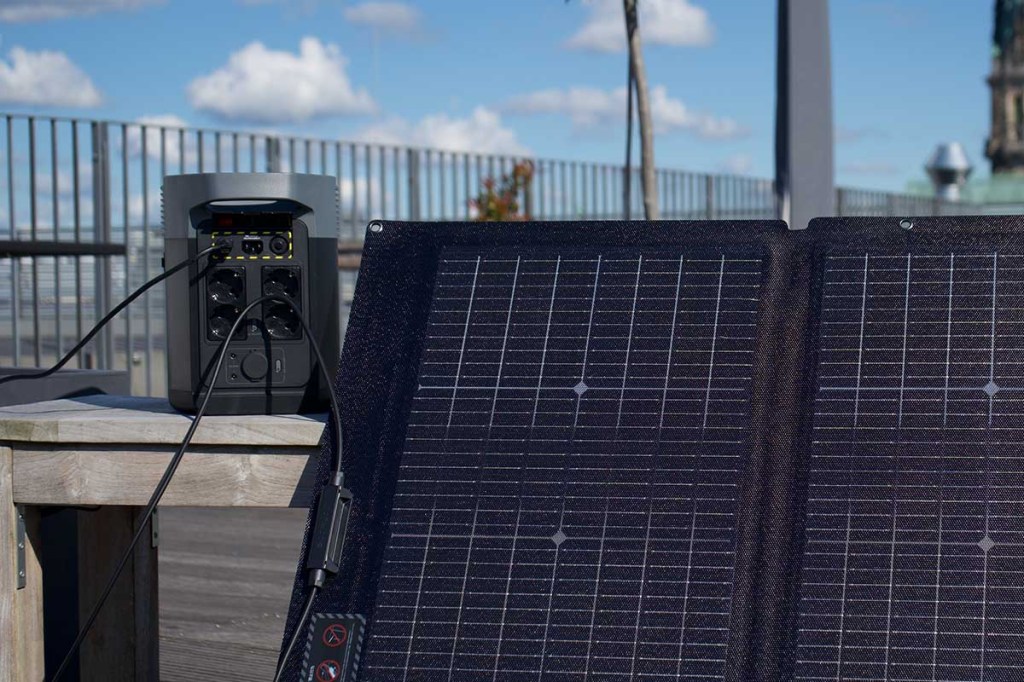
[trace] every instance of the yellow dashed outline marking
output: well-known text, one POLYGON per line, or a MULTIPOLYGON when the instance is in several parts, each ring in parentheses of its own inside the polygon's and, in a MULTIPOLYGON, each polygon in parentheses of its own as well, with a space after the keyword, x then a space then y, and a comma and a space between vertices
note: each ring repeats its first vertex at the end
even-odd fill
POLYGON ((224 261, 265 260, 289 260, 293 258, 293 233, 290 229, 284 232, 280 231, 263 231, 241 232, 211 232, 211 237, 214 241, 219 236, 236 235, 247 236, 252 235, 267 236, 287 234, 289 249, 286 255, 230 256, 224 257, 224 261))

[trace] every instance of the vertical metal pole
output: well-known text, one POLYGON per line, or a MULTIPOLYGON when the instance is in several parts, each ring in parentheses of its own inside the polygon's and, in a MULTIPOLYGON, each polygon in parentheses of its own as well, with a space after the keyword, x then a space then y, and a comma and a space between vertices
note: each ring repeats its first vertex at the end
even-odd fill
POLYGON ((464 189, 464 209, 465 219, 469 220, 470 214, 470 207, 469 203, 471 198, 470 179, 470 157, 467 152, 464 156, 463 171, 464 175, 463 179, 464 189))
POLYGON ((443 220, 447 217, 446 206, 446 171, 445 160, 446 156, 444 151, 438 151, 438 158, 437 166, 438 178, 438 201, 439 211, 437 215, 439 219, 443 220))
POLYGON ((358 178, 357 147, 353 142, 349 147, 350 157, 350 176, 351 198, 351 218, 353 233, 359 238, 362 234, 358 225, 358 178))
MULTIPOLYGON (((81 243, 81 213, 79 155, 78 120, 71 122, 72 144, 72 171, 74 243, 81 243)), ((81 338, 83 334, 83 311, 81 269, 82 256, 74 258, 75 294, 75 331, 75 338, 81 338)), ((83 367, 82 353, 78 353, 76 360, 78 369, 83 367)))
MULTIPOLYGON (((12 307, 12 366, 21 366, 21 338, 20 325, 21 307, 20 295, 21 261, 17 258, 11 259, 12 267, 11 295, 12 307)), ((10 239, 14 240, 18 239, 16 223, 15 188, 15 173, 13 143, 13 124, 12 117, 8 115, 6 119, 6 135, 8 202, 10 239)))
POLYGON ((197 160, 198 166, 198 172, 201 173, 205 172, 205 167, 204 160, 205 156, 204 143, 204 134, 202 130, 197 130, 196 133, 197 160))
POLYGON ((534 209, 535 193, 534 188, 537 182, 537 173, 538 167, 536 161, 532 160, 524 160, 525 163, 529 163, 532 170, 529 181, 524 188, 523 203, 525 214, 531 218, 534 218, 534 209))
POLYGON ((431 220, 436 219, 436 214, 434 210, 435 186, 434 188, 434 170, 435 168, 432 151, 428 149, 425 153, 426 191, 426 219, 431 220))
POLYGON ((716 191, 715 182, 715 177, 707 174, 705 184, 705 216, 707 220, 714 220, 716 211, 715 204, 715 195, 716 191))
MULTIPOLYGON (((109 243, 111 239, 111 220, 109 200, 110 167, 109 158, 108 127, 107 122, 93 122, 91 126, 92 140, 93 220, 93 235, 95 243, 109 243)), ((95 319, 99 320, 107 311, 112 297, 111 266, 109 257, 96 256, 95 260, 94 275, 94 301, 95 319)), ((97 368, 106 369, 112 366, 111 328, 108 326, 97 334, 94 345, 97 368)))
MULTIPOLYGON (((132 288, 132 246, 131 242, 132 232, 130 224, 131 218, 130 204, 131 198, 129 187, 128 124, 121 124, 121 146, 122 212, 125 252, 123 271, 123 297, 130 295, 132 288)), ((134 343, 132 321, 132 311, 130 307, 124 311, 125 332, 125 366, 128 376, 130 390, 134 393, 133 378, 133 361, 134 343)))
POLYGON ((372 150, 371 146, 367 144, 364 148, 365 174, 366 217, 369 221, 373 218, 372 175, 372 150))
MULTIPOLYGON (((141 132, 141 156, 142 216, 142 280, 145 282, 150 280, 150 230, 148 206, 148 152, 147 145, 148 131, 144 125, 141 132)), ((144 297, 145 378, 145 392, 147 396, 152 395, 152 347, 153 343, 151 319, 152 315, 151 296, 148 292, 144 297)), ((237 153, 234 160, 235 169, 237 172, 237 153)), ((237 136, 235 142, 235 148, 237 152, 237 136)), ((131 354, 129 354, 129 364, 131 361, 131 354)))
POLYGON ((393 179, 395 196, 394 201, 395 208, 393 218, 397 220, 401 220, 401 209, 402 205, 401 194, 401 159, 400 148, 396 146, 393 150, 392 156, 393 168, 393 179))
MULTIPOLYGON (((50 122, 51 162, 51 189, 53 228, 53 237, 55 241, 60 241, 60 216, 59 209, 60 199, 58 145, 57 120, 52 118, 50 122)), ((61 272, 60 256, 55 256, 53 259, 54 273, 55 319, 56 354, 57 359, 63 356, 62 303, 61 272)))
POLYGON ((834 170, 834 151, 829 16, 828 0, 778 0, 777 102, 776 123, 776 184, 782 219, 787 221, 792 229, 804 229, 812 218, 832 215, 835 211, 834 170))
POLYGON ((417 221, 421 219, 420 200, 420 173, 419 154, 418 150, 409 148, 407 152, 408 178, 408 220, 417 221))
POLYGON ((381 145, 378 150, 380 193, 380 212, 379 216, 383 219, 392 217, 387 210, 387 159, 386 148, 381 145))
POLYGON ((266 172, 277 173, 281 172, 281 141, 279 138, 269 137, 266 140, 266 172))
MULTIPOLYGON (((37 209, 35 121, 34 117, 28 117, 29 148, 29 183, 30 239, 34 241, 38 239, 37 209)), ((41 344, 39 280, 39 260, 37 256, 31 256, 32 270, 32 287, 33 350, 34 364, 37 368, 41 366, 41 344)))

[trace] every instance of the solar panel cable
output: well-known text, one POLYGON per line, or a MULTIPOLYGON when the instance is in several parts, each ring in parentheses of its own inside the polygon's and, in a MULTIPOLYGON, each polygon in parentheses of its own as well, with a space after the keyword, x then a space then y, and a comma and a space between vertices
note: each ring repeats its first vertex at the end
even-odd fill
MULTIPOLYGON (((347 510, 351 496, 342 486, 341 465, 342 437, 340 414, 335 392, 331 391, 332 424, 336 435, 334 442, 338 444, 334 461, 334 471, 338 472, 324 488, 319 498, 318 508, 322 513, 318 517, 318 540, 313 542, 307 555, 311 593, 310 601, 329 576, 336 574, 343 543, 347 510), (319 520, 326 517, 326 519, 322 525, 319 520)), ((170 483, 202 419, 215 388, 211 385, 205 394, 185 436, 171 460, 140 517, 138 528, 115 567, 100 596, 51 680, 57 682, 64 674, 113 589, 149 524, 157 506, 170 483)), ((327 385, 333 384, 318 345, 301 313, 292 301, 279 296, 267 295, 252 301, 239 314, 222 344, 210 376, 215 377, 220 373, 231 342, 250 311, 258 306, 269 302, 280 303, 293 307, 308 337, 327 385)))
MULTIPOLYGON (((330 391, 331 414, 336 446, 332 467, 333 474, 318 498, 318 516, 314 535, 307 554, 310 587, 309 606, 328 578, 338 572, 351 495, 343 486, 342 463, 343 440, 338 402, 334 391, 330 391)), ((115 567, 105 587, 51 680, 55 682, 61 679, 95 621, 148 525, 203 417, 214 388, 212 384, 205 394, 184 438, 168 465, 144 510, 135 533, 115 567)), ((0 385, 13 381, 42 379, 52 375, 64 367, 114 318, 149 289, 209 255, 224 251, 224 244, 215 244, 147 281, 112 309, 70 350, 53 366, 43 371, 0 378, 0 385)), ((304 331, 307 335, 325 382, 330 386, 333 382, 326 369, 327 365, 317 342, 301 312, 293 302, 283 297, 270 295, 261 297, 247 305, 236 319, 222 345, 210 377, 215 377, 220 373, 228 349, 247 313, 259 305, 270 302, 287 305, 295 311, 304 331)), ((286 652, 295 645, 293 639, 286 652)), ((275 680, 282 674, 279 668, 275 680)))

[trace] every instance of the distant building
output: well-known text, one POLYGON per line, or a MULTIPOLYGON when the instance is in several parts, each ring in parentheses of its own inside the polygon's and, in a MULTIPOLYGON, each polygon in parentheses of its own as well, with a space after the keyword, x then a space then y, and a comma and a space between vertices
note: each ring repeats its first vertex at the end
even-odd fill
POLYGON ((1002 173, 1024 174, 1024 0, 995 0, 995 27, 993 39, 993 66, 988 81, 992 95, 992 117, 991 134, 986 144, 985 155, 991 162, 993 174, 1002 173))

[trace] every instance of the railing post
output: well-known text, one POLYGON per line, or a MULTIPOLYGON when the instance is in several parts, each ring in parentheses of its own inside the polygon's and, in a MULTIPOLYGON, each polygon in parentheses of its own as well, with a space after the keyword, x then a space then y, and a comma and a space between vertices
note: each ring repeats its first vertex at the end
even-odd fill
POLYGON ((266 138, 266 172, 278 173, 282 171, 281 156, 281 142, 280 138, 272 137, 266 138))
POLYGON ((709 174, 705 176, 705 208, 706 214, 705 216, 707 220, 715 220, 715 177, 709 174))
MULTIPOLYGON (((94 242, 109 244, 112 240, 110 200, 110 169, 108 127, 107 122, 93 122, 91 126, 92 142, 93 232, 94 242)), ((110 257, 98 255, 95 259, 94 278, 94 302, 95 316, 97 320, 106 314, 110 307, 112 296, 112 271, 110 257)), ((108 325, 95 338, 96 367, 102 369, 110 369, 113 365, 112 329, 108 325)), ((127 256, 126 254, 125 276, 127 277, 127 256)))
POLYGON ((845 212, 846 204, 846 196, 843 188, 836 188, 836 217, 843 217, 845 212))
POLYGON ((420 171, 420 156, 418 150, 410 148, 407 152, 408 197, 408 219, 414 221, 421 220, 420 171))
POLYGON ((523 191, 523 210, 525 214, 532 219, 534 218, 534 194, 533 185, 538 177, 537 173, 538 165, 535 160, 528 160, 524 163, 529 163, 531 168, 530 179, 525 185, 523 191))

